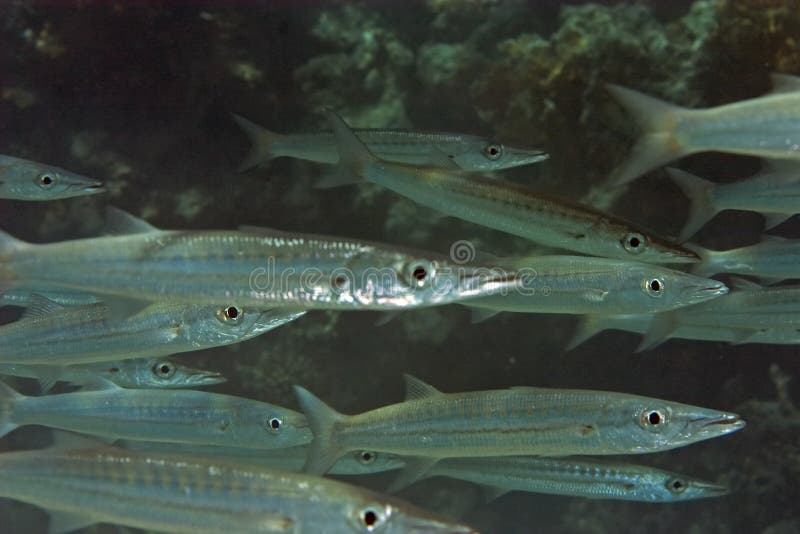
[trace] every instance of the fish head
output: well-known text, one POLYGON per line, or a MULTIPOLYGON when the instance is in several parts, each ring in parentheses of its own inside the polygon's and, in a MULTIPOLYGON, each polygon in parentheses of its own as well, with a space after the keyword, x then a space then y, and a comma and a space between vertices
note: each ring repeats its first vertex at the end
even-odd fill
POLYGON ((150 387, 169 388, 202 387, 222 383, 227 380, 219 373, 192 368, 173 358, 154 358, 147 361, 145 368, 146 377, 145 384, 150 387))
POLYGON ((477 534, 474 529, 448 520, 421 508, 394 498, 378 495, 370 491, 353 488, 342 502, 344 503, 343 518, 347 524, 347 528, 341 529, 342 532, 388 534, 477 534))
POLYGON ((225 305, 213 306, 188 305, 183 308, 182 335, 196 348, 220 346, 243 341, 262 334, 298 318, 303 315, 305 311, 278 308, 264 310, 252 307, 245 307, 230 303, 225 305))
MULTIPOLYGON (((664 267, 647 264, 631 264, 626 271, 629 288, 624 294, 630 295, 631 303, 639 303, 652 312, 670 310, 687 306, 722 296, 728 292, 727 286, 716 280, 700 277, 664 267), (633 300, 635 293, 638 293, 637 299, 633 300)), ((642 308, 630 312, 642 311, 642 308)))
POLYGON ((402 468, 405 464, 401 457, 394 454, 369 450, 361 450, 357 451, 351 451, 346 455, 338 460, 337 464, 347 462, 348 474, 369 474, 388 471, 402 468))
POLYGON ((656 399, 633 398, 629 401, 631 424, 627 425, 633 431, 626 433, 636 443, 631 452, 652 452, 680 447, 701 441, 722 436, 739 430, 745 426, 745 422, 737 414, 656 399))
POLYGON ((18 175, 17 186, 20 195, 30 200, 54 200, 101 193, 106 190, 101 182, 59 168, 26 161, 17 170, 18 175))
POLYGON ((263 438, 260 442, 265 449, 270 449, 291 447, 311 442, 313 436, 306 417, 301 413, 282 407, 264 403, 259 405, 250 405, 240 414, 241 420, 247 424, 255 421, 259 426, 263 438), (253 411, 249 413, 245 413, 249 410, 253 411))
POLYGON ((730 492, 727 486, 697 479, 680 474, 661 471, 655 471, 641 476, 637 489, 640 498, 649 502, 675 502, 724 496, 730 492))
POLYGON ((380 255, 372 254, 369 262, 363 262, 352 268, 331 273, 331 290, 335 299, 341 306, 360 307, 370 307, 376 309, 402 309, 445 304, 482 296, 486 296, 512 290, 515 286, 514 277, 501 269, 467 266, 439 258, 411 253, 386 251, 380 255))
POLYGON ((678 264, 697 263, 702 260, 695 252, 675 243, 649 235, 643 231, 633 230, 626 225, 620 225, 617 229, 619 237, 617 244, 620 258, 650 263, 661 263, 678 264))
POLYGON ((546 159, 550 156, 541 149, 509 146, 493 140, 476 139, 469 143, 466 143, 463 151, 448 155, 461 169, 474 172, 488 172, 532 164, 546 159))

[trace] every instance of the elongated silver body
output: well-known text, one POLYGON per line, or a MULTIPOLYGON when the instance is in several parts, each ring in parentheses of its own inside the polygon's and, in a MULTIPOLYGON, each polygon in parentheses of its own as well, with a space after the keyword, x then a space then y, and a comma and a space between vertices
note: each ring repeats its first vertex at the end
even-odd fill
POLYGON ((614 173, 613 184, 621 185, 663 164, 690 154, 706 151, 719 151, 767 158, 799 160, 800 156, 800 85, 797 78, 784 75, 773 75, 773 85, 776 91, 759 97, 705 109, 685 109, 620 86, 607 84, 608 90, 616 100, 637 118, 643 128, 643 132, 629 159, 614 173))
POLYGON ((185 534, 251 534, 270 533, 335 534, 381 532, 398 534, 471 533, 471 529, 442 519, 411 505, 333 480, 225 462, 216 459, 174 456, 152 453, 141 454, 114 448, 63 451, 53 450, 4 453, 0 456, 0 495, 40 506, 51 512, 50 532, 65 532, 101 522, 113 523, 151 531, 185 534))
POLYGON ((149 356, 160 356, 226 345, 250 339, 298 318, 306 312, 282 309, 262 310, 247 307, 160 303, 150 305, 132 316, 120 319, 113 316, 106 303, 63 307, 49 301, 43 301, 38 308, 29 308, 33 313, 16 322, 0 327, 0 363, 67 365, 77 363, 100 362, 149 356))
POLYGON ((401 309, 444 304, 503 291, 513 286, 513 276, 498 273, 487 267, 470 267, 457 265, 435 255, 408 251, 379 244, 258 229, 250 231, 148 231, 134 234, 84 239, 41 245, 26 244, 0 232, 0 286, 35 284, 57 285, 75 289, 138 299, 203 304, 267 307, 280 306, 308 309, 401 309))
MULTIPOLYGON (((433 164, 439 154, 445 155, 463 170, 488 172, 535 163, 547 159, 548 155, 540 149, 508 146, 486 138, 465 134, 387 129, 356 129, 356 134, 376 155, 385 160, 414 164, 433 164)), ((333 132, 322 132, 310 134, 277 134, 237 115, 232 115, 235 121, 248 136, 253 146, 251 152, 240 168, 244 170, 264 163, 273 158, 284 156, 322 163, 338 163, 339 155, 333 132)))
POLYGON ((702 325, 693 323, 693 317, 685 318, 680 314, 676 314, 666 331, 656 328, 661 321, 670 319, 654 314, 602 315, 582 316, 566 350, 574 348, 595 335, 606 330, 618 330, 648 335, 637 348, 638 351, 653 349, 671 338, 724 342, 739 344, 750 343, 773 344, 800 344, 800 332, 797 328, 785 327, 757 329, 712 325, 702 325))
MULTIPOLYGON (((126 440, 115 443, 116 446, 139 452, 157 452, 185 456, 202 456, 246 463, 252 465, 295 472, 302 471, 308 452, 308 446, 297 446, 266 451, 262 450, 215 446, 191 445, 175 443, 131 441, 126 440)), ((365 475, 399 469, 405 465, 400 456, 374 451, 355 451, 340 458, 329 471, 333 475, 365 475)))
POLYGON ((517 290, 504 294, 470 300, 468 306, 489 310, 498 311, 555 313, 644 313, 668 310, 691 305, 721 296, 727 292, 727 287, 719 281, 698 277, 657 265, 619 260, 578 256, 542 256, 515 261, 513 266, 519 274, 519 286, 517 290))
POLYGON ((445 457, 502 456, 528 454, 558 456, 581 454, 601 455, 650 453, 674 448, 727 434, 743 427, 745 423, 735 414, 645 397, 611 392, 520 387, 513 389, 444 394, 407 374, 408 400, 353 416, 340 415, 301 387, 294 388, 314 434, 307 466, 309 472, 324 473, 342 453, 357 450, 377 450, 434 461, 445 457))
POLYGON ((800 240, 786 239, 775 236, 765 236, 760 243, 738 248, 726 250, 711 250, 694 247, 702 259, 701 263, 692 266, 692 272, 701 276, 708 276, 719 273, 738 274, 757 277, 768 282, 774 282, 792 278, 800 278, 800 240))
POLYGON ((730 209, 759 212, 766 218, 766 228, 772 228, 800 211, 800 166, 795 162, 795 168, 778 172, 769 172, 735 182, 720 184, 711 182, 677 169, 667 169, 672 180, 679 186, 690 201, 689 216, 680 236, 681 240, 688 239, 719 212, 730 209))
POLYGON ((455 170, 388 162, 377 158, 366 148, 338 116, 331 114, 330 118, 338 139, 342 167, 358 176, 392 190, 420 204, 458 218, 525 238, 543 245, 598 256, 656 263, 689 263, 699 260, 694 253, 638 228, 627 222, 587 207, 553 198, 521 185, 455 170))
POLYGON ((46 201, 101 193, 105 191, 101 182, 54 166, 5 155, 0 155, 0 198, 31 201, 46 201))
POLYGON ((34 424, 97 436, 110 440, 124 439, 217 445, 261 449, 278 448, 306 444, 311 440, 311 433, 302 414, 282 407, 250 399, 200 391, 176 389, 123 389, 109 382, 102 389, 36 397, 24 397, 0 382, 0 436, 17 427, 34 424))
POLYGON ((33 378, 38 379, 42 385, 42 389, 48 391, 58 380, 77 385, 92 385, 101 380, 108 380, 123 388, 163 388, 167 389, 201 387, 223 383, 227 380, 217 372, 195 369, 173 358, 172 357, 128 359, 115 361, 61 366, 13 364, 0 364, 0 374, 33 378))
POLYGON ((496 495, 509 491, 523 491, 556 495, 647 502, 665 503, 721 496, 729 492, 724 486, 648 466, 586 458, 546 458, 527 456, 511 456, 494 458, 451 458, 438 461, 425 476, 442 476, 464 480, 494 488, 496 495))

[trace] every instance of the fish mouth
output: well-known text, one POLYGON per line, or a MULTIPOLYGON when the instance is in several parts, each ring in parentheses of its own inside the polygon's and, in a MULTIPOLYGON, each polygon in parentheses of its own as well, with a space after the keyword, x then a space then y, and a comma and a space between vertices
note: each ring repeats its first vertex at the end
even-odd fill
POLYGON ((205 386, 214 385, 227 382, 227 379, 221 373, 209 371, 203 371, 201 372, 196 372, 187 379, 187 383, 194 386, 205 386))
POLYGON ((81 191, 87 194, 94 194, 104 192, 105 190, 103 183, 99 182, 95 182, 90 184, 81 186, 81 191))
POLYGON ((697 431, 696 435, 706 438, 716 437, 732 433, 745 427, 746 423, 738 414, 726 413, 716 417, 703 417, 692 421, 690 425, 695 427, 697 431))
POLYGON ((715 483, 697 480, 693 480, 690 484, 690 488, 696 492, 700 492, 705 496, 712 497, 725 495, 730 493, 730 488, 727 486, 715 483))
POLYGON ((706 301, 723 296, 731 290, 723 283, 712 279, 708 279, 690 288, 689 303, 697 303, 706 301))

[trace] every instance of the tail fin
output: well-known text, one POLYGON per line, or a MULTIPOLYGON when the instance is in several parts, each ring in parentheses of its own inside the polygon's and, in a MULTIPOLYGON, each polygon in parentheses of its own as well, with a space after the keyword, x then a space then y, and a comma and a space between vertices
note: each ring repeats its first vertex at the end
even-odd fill
POLYGON ((620 186, 661 165, 690 153, 690 148, 682 146, 676 134, 676 116, 689 110, 617 85, 606 84, 607 89, 622 107, 627 109, 639 122, 643 130, 641 138, 634 147, 631 156, 622 166, 615 170, 612 179, 613 185, 620 186))
POLYGON ((25 397, 3 382, 0 382, 0 437, 4 436, 15 429, 18 425, 12 421, 15 404, 25 397))
POLYGON ((252 146, 250 151, 243 162, 239 167, 238 172, 243 172, 258 166, 272 159, 277 156, 272 151, 272 145, 281 135, 270 131, 236 114, 231 113, 231 117, 243 131, 247 136, 252 146))
POLYGON ((682 242, 693 236, 696 232, 718 213, 718 209, 714 206, 712 201, 715 184, 709 181, 678 169, 668 168, 667 171, 671 178, 690 201, 689 215, 679 239, 682 242))
POLYGON ((710 277, 719 273, 724 272, 720 267, 722 251, 710 250, 693 243, 684 243, 683 246, 696 254, 701 258, 701 262, 692 264, 689 269, 690 273, 697 276, 710 277))
POLYGON ((337 412, 307 390, 299 386, 295 386, 294 390, 299 403, 308 420, 314 437, 310 445, 304 468, 304 472, 321 475, 326 473, 341 456, 346 453, 347 449, 338 445, 335 441, 334 426, 346 420, 347 416, 337 412))

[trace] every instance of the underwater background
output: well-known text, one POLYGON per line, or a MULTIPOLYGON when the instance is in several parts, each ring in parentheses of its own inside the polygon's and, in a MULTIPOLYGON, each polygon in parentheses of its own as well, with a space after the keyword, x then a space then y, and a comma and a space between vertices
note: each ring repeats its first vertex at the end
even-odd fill
MULTIPOLYGON (((232 111, 282 134, 326 127, 323 108, 337 110, 351 125, 451 131, 493 136, 507 143, 543 147, 551 156, 546 162, 503 172, 506 178, 577 201, 626 157, 637 133, 635 123, 606 93, 603 83, 618 83, 687 107, 707 107, 757 96, 770 89, 769 73, 800 74, 800 3, 793 1, 556 2, 428 0, 424 1, 180 3, 5 1, 0 6, 0 153, 51 163, 106 182, 107 194, 46 203, 1 202, 0 227, 23 240, 45 242, 95 235, 106 205, 118 206, 162 228, 219 229, 250 225, 374 240, 446 253, 462 239, 479 251, 499 256, 521 255, 533 248, 527 241, 437 214, 372 184, 323 190, 312 187, 323 167, 283 157, 244 174, 236 171, 248 150, 248 140, 230 118, 232 111)), ((639 335, 607 331, 566 352, 577 320, 568 316, 505 313, 476 324, 465 307, 450 306, 406 312, 385 323, 379 313, 312 312, 298 321, 244 344, 183 355, 184 361, 224 373, 230 381, 211 389, 298 408, 290 386, 300 383, 346 413, 355 413, 403 399, 402 373, 411 373, 445 391, 481 390, 519 385, 619 391, 734 411, 748 421, 744 431, 682 449, 634 458, 638 462, 730 484, 733 493, 721 498, 661 505, 512 493, 486 505, 474 485, 440 478, 423 481, 401 492, 404 498, 465 521, 485 533, 800 533, 800 352, 793 346, 740 345, 673 340, 647 352, 635 353, 639 335)), ((686 218, 687 200, 661 169, 633 183, 610 211, 667 235, 677 235, 686 218)), ((727 211, 701 230, 694 240, 711 248, 730 248, 755 242, 763 226, 757 214, 727 211)), ((735 181, 759 170, 757 159, 710 153, 682 159, 680 167, 717 182, 735 181)), ((31 505, 0 501, 0 533, 46 532, 47 514, 31 505)), ((5 450, 47 442, 47 432, 25 428, 0 442, 5 450)), ((383 490, 392 474, 359 478, 358 483, 383 490)), ((798 236, 797 220, 781 225, 776 235, 798 236)), ((88 532, 116 532, 130 530, 101 524, 88 532)))

